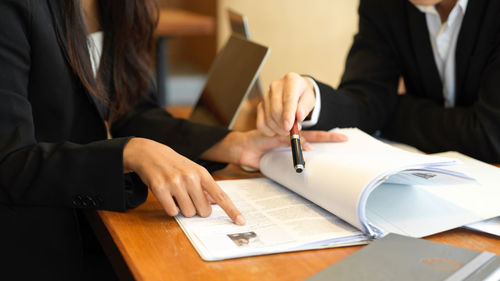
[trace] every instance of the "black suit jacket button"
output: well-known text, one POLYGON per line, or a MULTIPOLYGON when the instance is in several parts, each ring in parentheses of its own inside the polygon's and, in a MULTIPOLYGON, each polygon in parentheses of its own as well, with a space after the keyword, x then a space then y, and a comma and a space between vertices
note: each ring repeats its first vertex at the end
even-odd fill
POLYGON ((94 198, 90 196, 85 196, 85 200, 88 205, 88 207, 96 207, 97 205, 96 199, 95 201, 94 198))
POLYGON ((82 204, 81 200, 78 200, 78 198, 75 198, 72 202, 73 206, 77 208, 81 208, 82 204))

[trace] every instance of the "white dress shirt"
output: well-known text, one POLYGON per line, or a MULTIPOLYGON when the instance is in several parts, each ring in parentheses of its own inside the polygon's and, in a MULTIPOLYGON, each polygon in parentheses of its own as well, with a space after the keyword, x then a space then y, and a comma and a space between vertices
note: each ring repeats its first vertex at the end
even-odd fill
POLYGON ((309 77, 305 77, 305 78, 310 80, 312 83, 314 87, 315 97, 316 95, 316 100, 315 105, 312 112, 311 111, 310 117, 308 120, 304 120, 301 124, 302 127, 305 128, 311 127, 317 124, 319 118, 319 114, 321 109, 321 100, 319 88, 317 84, 313 79, 309 77))
MULTIPOLYGON (((87 42, 89 51, 91 66, 95 78, 97 75, 102 56, 103 46, 104 35, 103 31, 99 31, 92 33, 87 37, 87 42)), ((103 121, 106 128, 107 134, 107 139, 111 139, 113 138, 111 133, 110 128, 108 121, 103 121)))
MULTIPOLYGON (((435 61, 443 86, 443 96, 445 100, 445 107, 453 107, 455 104, 455 55, 457 42, 463 19, 467 8, 468 0, 458 0, 457 3, 450 13, 446 22, 442 23, 440 16, 434 5, 422 6, 424 5, 416 5, 417 8, 426 15, 426 20, 435 61)), ((312 116, 317 116, 315 120, 311 119, 305 125, 303 122, 303 127, 309 127, 316 124, 321 108, 318 106, 313 109, 312 116)), ((319 89, 315 81, 313 80, 317 101, 320 95, 319 89)))
POLYGON ((90 59, 92 68, 94 75, 95 76, 97 76, 97 71, 99 67, 102 54, 103 44, 103 38, 104 34, 103 31, 98 31, 88 35, 88 46, 90 55, 90 59))
POLYGON ((455 82, 456 78, 455 73, 455 57, 457 41, 467 6, 468 0, 459 0, 450 13, 446 22, 442 23, 440 16, 434 5, 428 6, 423 6, 417 5, 416 7, 425 14, 435 61, 443 86, 443 96, 445 100, 445 107, 454 107, 455 103, 455 82))

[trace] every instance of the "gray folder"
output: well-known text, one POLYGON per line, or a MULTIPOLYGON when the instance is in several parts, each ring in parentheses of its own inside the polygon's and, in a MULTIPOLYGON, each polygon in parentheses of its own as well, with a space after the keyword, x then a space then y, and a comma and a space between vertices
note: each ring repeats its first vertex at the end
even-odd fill
POLYGON ((306 280, 313 281, 328 280, 343 281, 365 281, 399 281, 403 280, 416 281, 477 281, 481 280, 494 281, 500 280, 500 257, 492 253, 475 251, 433 242, 421 239, 412 238, 394 234, 390 234, 385 237, 375 241, 349 256, 306 280))

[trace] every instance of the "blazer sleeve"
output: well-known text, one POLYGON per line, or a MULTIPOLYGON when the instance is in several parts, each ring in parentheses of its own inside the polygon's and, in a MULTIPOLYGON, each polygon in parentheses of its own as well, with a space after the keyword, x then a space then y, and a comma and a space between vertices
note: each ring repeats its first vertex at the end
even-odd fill
POLYGON ((319 121, 315 129, 356 126, 370 134, 381 129, 382 136, 414 146, 425 152, 431 153, 454 150, 487 162, 500 162, 500 96, 498 92, 500 85, 500 41, 496 41, 497 46, 486 66, 476 101, 469 106, 447 108, 429 99, 409 94, 397 95, 398 80, 402 72, 398 60, 398 51, 391 42, 390 26, 384 26, 385 20, 377 1, 361 0, 359 11, 359 29, 347 59, 345 72, 339 87, 336 91, 327 85, 319 83, 322 102, 322 108, 319 121))
POLYGON ((173 148, 175 151, 192 160, 197 160, 202 153, 225 137, 230 132, 226 128, 214 126, 208 126, 191 122, 185 119, 175 118, 164 109, 159 106, 157 98, 157 92, 154 86, 151 86, 146 95, 137 103, 132 112, 112 125, 111 132, 114 137, 124 137, 131 136, 142 137, 154 140, 173 148))
MULTIPOLYGON (((86 144, 80 144, 69 142, 37 142, 31 105, 28 99, 28 88, 30 76, 30 47, 31 1, 3 0, 0 3, 0 81, 0 204, 12 205, 40 206, 82 208, 95 208, 122 211, 126 209, 128 200, 124 182, 122 152, 129 138, 99 141, 86 144)), ((30 95, 37 94, 31 91, 30 95)))
POLYGON ((474 103, 467 106, 460 106, 452 108, 446 108, 427 99, 410 95, 403 95, 398 98, 398 105, 395 112, 383 131, 384 135, 392 139, 412 145, 426 152, 431 153, 446 151, 457 151, 486 162, 493 163, 500 163, 500 97, 499 93, 500 85, 500 43, 497 39, 495 50, 490 56, 484 70, 474 103))

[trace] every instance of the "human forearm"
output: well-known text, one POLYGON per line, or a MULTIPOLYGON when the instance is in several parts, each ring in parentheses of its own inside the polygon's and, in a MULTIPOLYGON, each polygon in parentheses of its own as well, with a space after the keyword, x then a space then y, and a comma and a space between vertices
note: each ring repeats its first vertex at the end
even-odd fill
POLYGON ((208 149, 201 154, 201 158, 205 160, 212 161, 216 162, 229 163, 240 165, 241 163, 241 156, 243 149, 246 145, 247 140, 242 132, 237 132, 233 131, 225 136, 225 137, 208 149))
POLYGON ((207 126, 190 122, 184 119, 174 118, 163 109, 159 107, 152 107, 147 109, 141 108, 125 118, 116 122, 112 127, 112 134, 114 137, 127 136, 135 136, 150 139, 156 141, 173 148, 180 154, 192 160, 199 158, 202 153, 219 141, 229 132, 226 128, 207 126))

